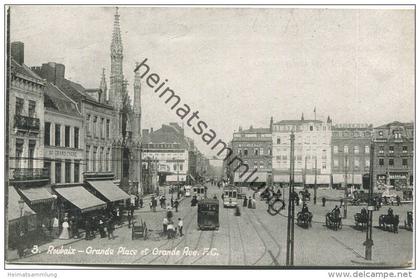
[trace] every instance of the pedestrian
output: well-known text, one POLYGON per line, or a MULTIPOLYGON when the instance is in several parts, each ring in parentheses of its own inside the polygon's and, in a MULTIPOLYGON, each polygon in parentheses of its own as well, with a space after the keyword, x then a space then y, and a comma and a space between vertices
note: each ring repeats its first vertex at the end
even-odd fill
POLYGON ((340 209, 343 205, 343 199, 340 199, 340 209))
POLYGON ((153 212, 156 212, 157 202, 157 201, 154 197, 152 201, 152 206, 153 212))
POLYGON ((183 220, 180 218, 178 218, 178 227, 179 233, 182 238, 183 235, 183 220))
POLYGON ((245 196, 243 199, 243 207, 247 207, 247 199, 245 196))
POLYGON ((175 227, 174 226, 174 225, 172 221, 168 223, 167 227, 167 231, 168 239, 170 239, 174 238, 175 227))
POLYGON ((75 217, 76 216, 72 216, 70 220, 70 225, 72 237, 76 239, 79 238, 79 233, 77 221, 75 217))
POLYGON ((114 238, 114 233, 113 235, 114 229, 114 223, 112 215, 111 215, 109 219, 108 217, 107 223, 107 227, 108 239, 109 239, 113 240, 114 238))
POLYGON ((17 250, 19 258, 22 258, 25 254, 25 231, 23 229, 19 228, 18 229, 18 237, 16 245, 17 250))
POLYGON ((248 208, 252 209, 252 200, 251 195, 248 200, 248 208))
POLYGON ((59 239, 61 239, 66 240, 70 238, 69 231, 69 225, 68 220, 69 219, 65 218, 62 224, 62 231, 59 237, 59 239))
POLYGON ((401 199, 399 195, 397 195, 396 198, 397 206, 400 206, 401 204, 401 199))
POLYGON ((131 216, 135 215, 134 214, 134 211, 135 207, 133 204, 130 209, 131 216))
POLYGON ((141 197, 140 196, 139 201, 140 208, 143 208, 143 198, 141 197))
POLYGON ((131 228, 133 214, 132 216, 131 212, 128 212, 127 218, 128 222, 128 228, 131 228))
POLYGON ((59 234, 59 221, 56 215, 53 220, 52 231, 52 235, 54 239, 58 238, 59 234))
POLYGON ((177 198, 174 202, 175 211, 178 212, 178 210, 179 202, 177 198))
POLYGON ((171 198, 171 206, 173 209, 174 205, 174 201, 172 196, 171 198))
POLYGON ((101 216, 99 219, 98 225, 100 236, 101 238, 105 238, 106 236, 105 227, 104 220, 104 216, 101 216))
POLYGON ((326 199, 324 196, 322 199, 322 205, 324 208, 326 203, 326 199))
POLYGON ((163 234, 166 234, 167 232, 168 222, 168 218, 166 217, 164 217, 163 222, 163 234))
POLYGON ((252 204, 252 209, 256 209, 256 203, 255 199, 253 199, 251 200, 252 204))
POLYGON ((116 222, 118 226, 121 226, 121 216, 119 207, 117 207, 115 212, 116 222))

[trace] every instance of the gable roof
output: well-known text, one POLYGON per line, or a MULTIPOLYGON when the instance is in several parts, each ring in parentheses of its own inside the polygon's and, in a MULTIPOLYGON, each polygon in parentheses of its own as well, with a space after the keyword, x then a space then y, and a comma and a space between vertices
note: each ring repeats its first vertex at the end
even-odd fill
POLYGON ((43 84, 44 80, 31 70, 29 67, 24 64, 21 65, 12 58, 11 61, 11 73, 22 77, 28 79, 28 80, 39 84, 43 84))
POLYGON ((77 117, 82 117, 82 116, 75 102, 71 100, 68 96, 57 87, 51 83, 47 83, 44 98, 44 106, 47 110, 61 113, 77 117))

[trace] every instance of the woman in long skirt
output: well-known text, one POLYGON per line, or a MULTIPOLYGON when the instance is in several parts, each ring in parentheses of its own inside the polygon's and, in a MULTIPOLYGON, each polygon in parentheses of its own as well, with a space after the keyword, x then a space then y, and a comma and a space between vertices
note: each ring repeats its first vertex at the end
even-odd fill
POLYGON ((62 231, 59 237, 59 239, 66 239, 66 240, 70 238, 69 229, 69 225, 68 220, 69 219, 65 218, 63 223, 62 224, 62 231))

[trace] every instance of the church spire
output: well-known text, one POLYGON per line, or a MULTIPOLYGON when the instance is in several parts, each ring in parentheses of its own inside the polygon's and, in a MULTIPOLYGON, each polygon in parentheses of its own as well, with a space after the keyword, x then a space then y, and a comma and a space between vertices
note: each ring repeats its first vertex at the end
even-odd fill
POLYGON ((120 25, 120 17, 118 8, 117 6, 114 18, 114 22, 112 38, 111 45, 111 63, 110 84, 109 101, 111 105, 115 106, 116 110, 121 109, 124 96, 124 87, 123 64, 123 48, 121 36, 120 25))
POLYGON ((112 37, 111 48, 111 53, 114 52, 119 54, 122 56, 123 49, 121 36, 120 25, 120 16, 118 12, 118 7, 116 7, 116 12, 114 16, 114 24, 112 37))
POLYGON ((102 69, 102 74, 100 83, 99 87, 101 90, 102 91, 101 98, 100 102, 106 102, 104 101, 108 100, 107 93, 107 87, 105 75, 105 68, 102 69))

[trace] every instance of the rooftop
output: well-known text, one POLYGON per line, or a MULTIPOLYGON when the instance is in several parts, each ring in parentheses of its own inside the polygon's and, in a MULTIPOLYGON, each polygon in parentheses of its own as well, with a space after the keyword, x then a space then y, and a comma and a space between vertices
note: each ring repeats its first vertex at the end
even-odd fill
POLYGON ((72 116, 81 117, 81 113, 79 111, 75 102, 71 100, 68 96, 66 96, 64 92, 54 85, 50 83, 47 83, 44 98, 44 106, 47 110, 56 112, 72 116))

